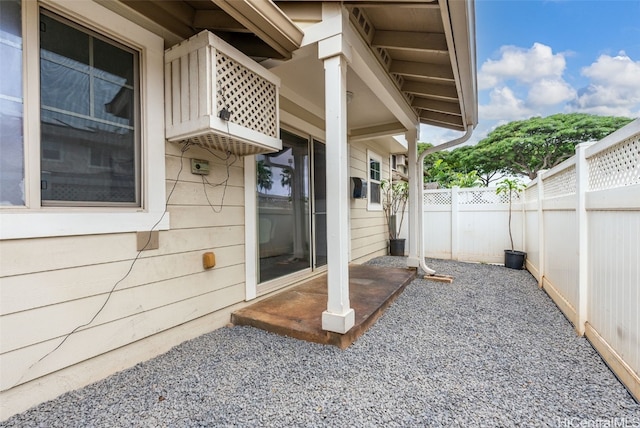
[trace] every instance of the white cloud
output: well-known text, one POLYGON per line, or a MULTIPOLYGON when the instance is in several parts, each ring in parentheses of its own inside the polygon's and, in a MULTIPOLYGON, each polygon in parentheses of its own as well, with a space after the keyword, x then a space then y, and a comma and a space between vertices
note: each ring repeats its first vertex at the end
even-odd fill
POLYGON ((606 55, 601 55, 592 65, 582 68, 581 73, 592 81, 589 86, 580 90, 576 100, 569 105, 569 110, 597 114, 637 117, 640 107, 640 61, 635 62, 622 52, 617 56, 613 57, 606 55))
POLYGON ((479 89, 489 89, 502 82, 509 80, 515 80, 519 82, 529 84, 542 79, 560 80, 566 66, 565 56, 561 53, 553 53, 551 47, 535 42, 532 47, 528 49, 512 46, 503 46, 500 50, 500 58, 496 60, 489 59, 482 64, 478 77, 479 89))
POLYGON ((533 111, 528 108, 523 100, 519 99, 509 87, 500 87, 492 90, 490 94, 490 101, 488 105, 479 105, 479 114, 482 119, 497 120, 514 120, 526 118, 533 115, 533 111))
POLYGON ((535 107, 549 106, 558 104, 572 100, 576 97, 576 92, 574 88, 562 79, 541 79, 533 83, 529 89, 527 101, 528 105, 535 107))

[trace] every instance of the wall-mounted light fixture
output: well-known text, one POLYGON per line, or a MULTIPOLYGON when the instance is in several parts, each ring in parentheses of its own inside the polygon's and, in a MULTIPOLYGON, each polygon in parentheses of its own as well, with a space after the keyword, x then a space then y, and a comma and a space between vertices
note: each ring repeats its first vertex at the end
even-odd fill
POLYGON ((347 104, 350 104, 352 101, 354 97, 354 93, 351 91, 347 91, 346 94, 346 98, 347 104))

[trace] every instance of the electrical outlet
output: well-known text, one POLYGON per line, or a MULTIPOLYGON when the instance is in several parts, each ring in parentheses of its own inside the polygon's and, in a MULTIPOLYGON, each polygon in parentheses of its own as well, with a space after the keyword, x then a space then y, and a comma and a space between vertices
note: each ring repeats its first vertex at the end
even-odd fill
POLYGON ((192 174, 204 175, 208 175, 209 173, 209 163, 207 160, 195 159, 191 159, 191 170, 192 174))

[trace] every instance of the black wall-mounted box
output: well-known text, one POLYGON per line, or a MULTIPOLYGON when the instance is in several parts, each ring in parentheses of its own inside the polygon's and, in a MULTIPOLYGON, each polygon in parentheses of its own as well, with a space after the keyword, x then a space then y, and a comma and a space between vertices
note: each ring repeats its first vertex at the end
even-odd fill
POLYGON ((367 186, 368 184, 366 180, 358 177, 351 177, 352 183, 352 198, 357 199, 367 199, 367 186))

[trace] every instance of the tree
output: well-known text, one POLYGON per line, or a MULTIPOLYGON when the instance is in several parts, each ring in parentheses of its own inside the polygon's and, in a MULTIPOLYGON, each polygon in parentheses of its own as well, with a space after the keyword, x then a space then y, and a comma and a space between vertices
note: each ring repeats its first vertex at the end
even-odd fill
POLYGON ((545 118, 537 117, 525 120, 512 122, 497 128, 475 146, 479 153, 495 161, 501 161, 503 165, 502 172, 513 175, 523 175, 533 179, 537 177, 538 171, 551 168, 575 154, 575 146, 581 142, 598 141, 633 120, 622 117, 599 116, 577 113, 571 114, 556 114, 545 118))
MULTIPOLYGON (((466 187, 476 187, 484 183, 473 167, 467 168, 467 165, 461 165, 454 156, 455 151, 440 151, 430 154, 425 157, 423 168, 424 168, 424 182, 438 183, 439 187, 448 188, 453 186, 466 187)), ((420 143, 418 147, 419 153, 432 146, 427 143, 420 143)))
POLYGON ((486 147, 468 146, 464 146, 452 150, 448 158, 448 162, 454 170, 460 173, 467 174, 472 171, 476 172, 476 176, 482 186, 488 187, 496 178, 502 170, 504 165, 500 158, 494 157, 486 147))
POLYGON ((509 236, 511 245, 511 249, 513 252, 514 248, 512 230, 511 226, 512 218, 512 203, 514 194, 518 194, 525 190, 526 186, 517 178, 512 179, 508 178, 505 178, 499 182, 496 190, 496 194, 504 194, 508 195, 509 206, 508 217, 508 224, 509 236))
POLYGON ((256 166, 256 179, 258 187, 263 190, 271 190, 273 182, 272 179, 272 171, 270 166, 266 164, 264 160, 258 160, 256 166))

